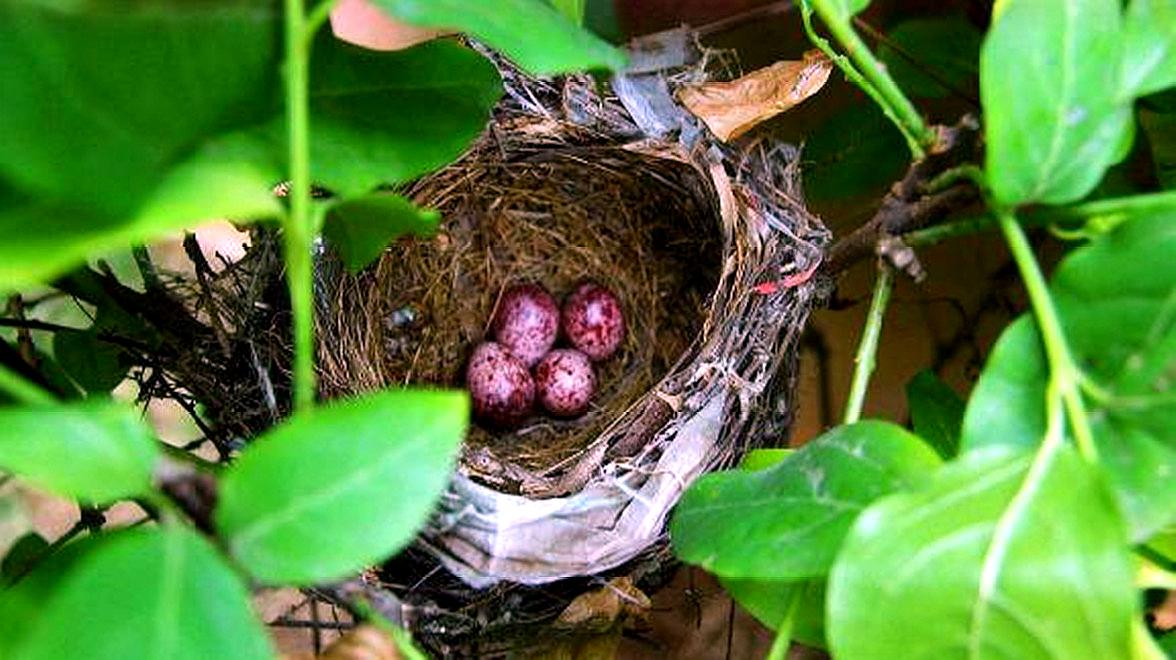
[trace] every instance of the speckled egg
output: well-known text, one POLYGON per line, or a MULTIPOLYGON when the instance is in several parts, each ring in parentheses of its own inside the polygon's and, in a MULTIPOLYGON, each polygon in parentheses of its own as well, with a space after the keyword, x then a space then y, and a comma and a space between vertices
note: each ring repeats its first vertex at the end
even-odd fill
POLYGON ((619 301, 609 290, 595 283, 589 282, 580 285, 567 298, 562 309, 561 320, 564 333, 572 345, 594 361, 600 361, 609 358, 620 348, 627 330, 619 301))
POLYGON ((541 406, 551 414, 558 417, 575 417, 583 414, 588 409, 589 403, 596 390, 596 378, 592 364, 588 357, 580 351, 572 349, 556 349, 547 354, 535 367, 536 396, 541 406))
POLYGON ((531 412, 535 394, 535 385, 527 366, 500 344, 493 342, 484 342, 476 347, 467 366, 466 382, 471 398, 474 418, 486 426, 499 429, 508 429, 520 425, 531 412))
POLYGON ((506 290, 500 301, 492 323, 494 339, 530 367, 534 366, 554 345, 559 330, 559 310, 555 301, 549 293, 539 285, 527 283, 513 286, 506 290))

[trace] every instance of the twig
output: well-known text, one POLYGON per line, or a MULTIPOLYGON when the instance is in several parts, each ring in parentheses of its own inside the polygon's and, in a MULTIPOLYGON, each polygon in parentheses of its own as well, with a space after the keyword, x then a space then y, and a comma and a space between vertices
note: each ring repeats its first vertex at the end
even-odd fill
POLYGON ((900 236, 934 223, 980 199, 979 193, 966 174, 971 170, 960 165, 977 159, 979 124, 970 114, 953 127, 937 127, 940 138, 933 151, 924 158, 912 164, 902 179, 893 185, 870 220, 833 245, 822 269, 831 274, 841 273, 863 259, 875 255, 878 243, 888 237, 900 236), (942 178, 945 172, 953 173, 947 178, 942 178))
POLYGON ((222 355, 228 360, 231 356, 231 346, 214 296, 210 286, 208 275, 213 272, 206 259, 194 233, 187 232, 183 240, 183 245, 186 255, 193 264, 201 294, 201 301, 209 315, 213 331, 222 351, 222 355))
MULTIPOLYGON (((19 327, 17 333, 17 345, 20 356, 28 366, 34 369, 38 368, 38 361, 35 347, 28 327, 19 327)), ((25 320, 25 306, 23 296, 19 293, 8 297, 8 313, 18 320, 25 320)))
POLYGON ((355 622, 329 621, 320 621, 296 619, 283 616, 268 623, 268 625, 280 627, 295 628, 315 628, 339 630, 349 630, 356 627, 355 622))
POLYGON ((752 8, 694 28, 695 33, 704 37, 740 26, 750 22, 768 18, 780 14, 787 13, 793 9, 794 3, 789 0, 782 0, 758 6, 752 8))

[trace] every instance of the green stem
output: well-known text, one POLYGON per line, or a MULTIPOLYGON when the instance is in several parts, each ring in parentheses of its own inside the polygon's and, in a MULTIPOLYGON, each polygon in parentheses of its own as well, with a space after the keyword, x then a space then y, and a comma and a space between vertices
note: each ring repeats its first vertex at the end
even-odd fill
POLYGON ((1081 373, 1071 354, 1044 276, 1041 271, 1025 234, 1017 219, 1009 210, 996 210, 997 218, 1011 253, 1024 281, 1040 331, 1050 370, 1050 382, 1049 397, 1051 401, 1060 398, 1064 406, 1080 452, 1090 462, 1097 462, 1097 452, 1080 392, 1081 373))
POLYGON ((765 660, 785 660, 791 644, 791 633, 794 624, 796 611, 799 605, 803 591, 806 587, 800 585, 793 587, 793 592, 789 600, 784 618, 777 627, 775 639, 765 660))
POLYGON ((863 77, 850 60, 834 50, 828 41, 818 35, 812 24, 812 10, 808 2, 801 2, 801 9, 802 21, 807 35, 811 42, 829 58, 843 73, 847 79, 868 95, 889 119, 896 125, 906 141, 913 157, 917 159, 922 157, 923 151, 916 139, 904 129, 898 117, 893 113, 880 92, 863 77))
POLYGON ((821 18, 835 38, 839 42, 862 75, 881 99, 880 103, 895 124, 907 139, 915 159, 920 159, 936 142, 936 134, 927 126, 922 117, 885 69, 853 29, 848 20, 841 20, 840 11, 834 9, 833 0, 811 0, 821 18))
POLYGON ((329 19, 331 12, 338 0, 320 0, 319 4, 314 7, 307 17, 304 28, 306 41, 313 41, 314 36, 317 32, 329 19))
POLYGON ((8 394, 14 399, 23 404, 30 405, 49 405, 55 403, 56 399, 52 394, 30 382, 18 373, 5 365, 0 364, 0 390, 8 394))
POLYGON ((870 377, 875 368, 876 357, 883 320, 893 286, 894 276, 892 270, 887 265, 882 265, 875 286, 863 333, 855 359, 855 368, 844 418, 844 424, 850 424, 860 420, 870 377))
POLYGON ((309 67, 310 45, 302 0, 285 0, 285 43, 286 49, 285 88, 291 186, 289 193, 290 210, 284 225, 288 285, 291 300, 294 352, 293 383, 293 402, 295 411, 310 409, 314 404, 316 388, 314 364, 313 311, 313 276, 312 245, 315 233, 310 208, 309 107, 309 67))

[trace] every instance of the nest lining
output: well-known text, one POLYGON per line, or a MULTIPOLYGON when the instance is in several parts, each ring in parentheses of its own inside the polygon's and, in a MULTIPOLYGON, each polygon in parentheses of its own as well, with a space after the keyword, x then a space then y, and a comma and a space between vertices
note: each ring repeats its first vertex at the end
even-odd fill
MULTIPOLYGON (((528 281, 543 284, 559 299, 586 278, 598 281, 617 293, 625 310, 628 332, 619 355, 597 365, 600 388, 587 415, 564 422, 537 415, 512 433, 493 433, 473 424, 466 438, 466 453, 491 452, 498 461, 540 474, 574 456, 610 422, 663 376, 695 339, 705 319, 707 299, 716 282, 721 245, 713 210, 695 186, 696 178, 686 166, 610 147, 525 150, 501 158, 487 151, 501 146, 486 142, 455 164, 408 190, 416 203, 441 210, 444 220, 439 234, 431 239, 405 239, 386 251, 376 268, 356 278, 344 277, 336 288, 331 311, 319 317, 336 323, 326 330, 333 339, 330 350, 321 351, 324 392, 330 397, 393 385, 461 386, 464 363, 474 345, 487 338, 487 326, 501 292, 510 284, 528 281), (359 323, 362 335, 343 328, 359 323)), ((517 492, 519 484, 512 480, 496 484, 517 492)))

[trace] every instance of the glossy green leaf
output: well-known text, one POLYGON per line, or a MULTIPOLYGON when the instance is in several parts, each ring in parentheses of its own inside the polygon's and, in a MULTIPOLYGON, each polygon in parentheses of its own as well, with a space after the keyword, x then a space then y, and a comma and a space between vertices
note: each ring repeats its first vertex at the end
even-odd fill
MULTIPOLYGON (((1167 213, 1129 220, 1070 255, 1057 268, 1051 288, 1073 353, 1100 393, 1088 393, 1086 405, 1101 463, 1124 508, 1134 541, 1143 542, 1159 529, 1176 521, 1176 481, 1169 476, 1176 472, 1176 404, 1171 377, 1176 369, 1176 263, 1170 257, 1176 253, 1176 218, 1167 213)), ((963 447, 970 449, 994 445, 1034 446, 1044 434, 1047 367, 1038 334, 1030 319, 1024 318, 1011 325, 999 341, 975 389, 964 420, 963 447)))
POLYGON ((71 405, 0 407, 0 467, 58 493, 98 503, 104 503, 149 492, 152 474, 158 451, 151 431, 132 408, 108 403, 88 403, 71 405))
POLYGON ((376 5, 393 16, 413 25, 456 29, 467 32, 494 48, 503 52, 522 68, 534 74, 550 74, 597 68, 622 69, 627 62, 623 53, 590 33, 578 28, 553 7, 542 0, 500 0, 491 4, 475 0, 373 0, 376 5))
POLYGON ((989 355, 987 363, 971 394, 964 416, 961 433, 961 450, 967 451, 994 444, 1029 450, 1035 448, 1043 438, 1046 425, 1045 398, 1048 369, 1039 334, 1030 315, 1023 315, 1006 327, 989 355))
POLYGON ((981 51, 980 84, 986 131, 986 173, 997 203, 1015 205, 1034 202, 1056 204, 1078 200, 1092 190, 1115 159, 1122 135, 1131 123, 1131 101, 1108 91, 1120 88, 1121 17, 1118 0, 1007 0, 995 17, 981 51))
POLYGON ((888 41, 879 47, 878 56, 901 89, 912 97, 943 98, 957 91, 968 91, 973 85, 979 69, 978 60, 982 35, 969 21, 959 16, 911 19, 898 24, 888 33, 888 41))
POLYGON ((15 660, 45 660, 74 657, 84 648, 84 657, 95 660, 202 659, 210 658, 265 659, 274 657, 267 635, 251 609, 246 586, 208 542, 183 526, 172 525, 120 533, 78 558, 68 574, 63 577, 47 602, 41 605, 37 624, 11 656, 15 660))
POLYGON ((248 447, 223 477, 215 521, 233 556, 261 582, 309 584, 341 578, 395 552, 411 540, 448 482, 468 416, 468 403, 463 393, 397 389, 337 403, 294 418, 268 432, 248 447))
POLYGON ((1111 397, 1090 396, 1095 439, 1103 461, 1122 500, 1136 541, 1142 541, 1160 528, 1176 522, 1176 479, 1170 478, 1176 471, 1176 390, 1172 378, 1176 371, 1176 259, 1176 213, 1127 221, 1114 232, 1073 253, 1056 269, 1051 287, 1072 349, 1079 357, 1083 369, 1111 397))
POLYGON ((0 174, 40 197, 58 199, 125 222, 159 182, 170 166, 182 159, 207 136, 232 127, 248 125, 275 111, 280 40, 278 3, 261 0, 212 0, 201 3, 117 0, 105 2, 59 2, 32 0, 0 3, 0 94, 5 106, 0 116, 0 174))
POLYGON ((1157 92, 1176 84, 1176 26, 1176 4, 1168 0, 1130 0, 1124 19, 1124 42, 1122 84, 1123 95, 1129 98, 1157 92))
MULTIPOLYGON (((432 41, 403 51, 383 52, 368 50, 325 37, 317 42, 313 53, 310 96, 312 129, 311 138, 312 179, 317 183, 344 197, 369 193, 376 185, 402 182, 444 165, 459 156, 487 124, 490 112, 502 93, 500 77, 491 63, 476 52, 450 41, 432 41)), ((284 144, 283 124, 279 121, 269 129, 274 144, 284 144)))
POLYGON ((1162 188, 1171 190, 1176 189, 1176 114, 1170 113, 1163 114, 1145 110, 1141 110, 1139 114, 1140 123, 1149 146, 1156 178, 1162 188))
POLYGON ((913 428, 914 432, 930 444, 943 458, 951 458, 958 452, 960 433, 966 404, 955 391, 930 370, 923 370, 916 374, 907 385, 906 390, 913 428))
POLYGON ((1099 475, 1068 447, 1062 447, 1031 468, 1032 454, 993 451, 971 454, 946 467, 928 488, 881 499, 858 517, 830 574, 826 625, 833 656, 845 660, 864 658, 1053 658, 1104 660, 1128 657, 1132 623, 1139 613, 1123 522, 1099 475))
POLYGON ((791 639, 816 648, 826 648, 824 628, 824 607, 826 591, 824 581, 814 580, 796 582, 792 581, 741 579, 719 579, 722 585, 736 602, 750 613, 766 627, 776 630, 786 615, 789 605, 797 590, 801 591, 800 600, 793 615, 791 639))
POLYGON ((123 351, 116 346, 100 339, 95 330, 80 332, 59 332, 54 334, 53 345, 54 355, 57 361, 73 380, 89 394, 107 394, 125 378, 129 367, 123 362, 123 351))
POLYGON ((391 241, 404 235, 429 236, 435 232, 441 216, 435 211, 420 209, 403 197, 393 194, 377 193, 364 197, 345 201, 331 207, 327 212, 323 233, 340 255, 348 269, 353 273, 357 273, 374 261, 391 241))
POLYGON ((824 576, 847 530, 862 509, 882 495, 917 484, 940 464, 937 455, 921 440, 898 426, 878 421, 869 421, 835 428, 800 449, 774 467, 754 472, 734 471, 706 474, 689 488, 676 508, 671 526, 671 538, 676 556, 726 578, 798 579, 824 576))

